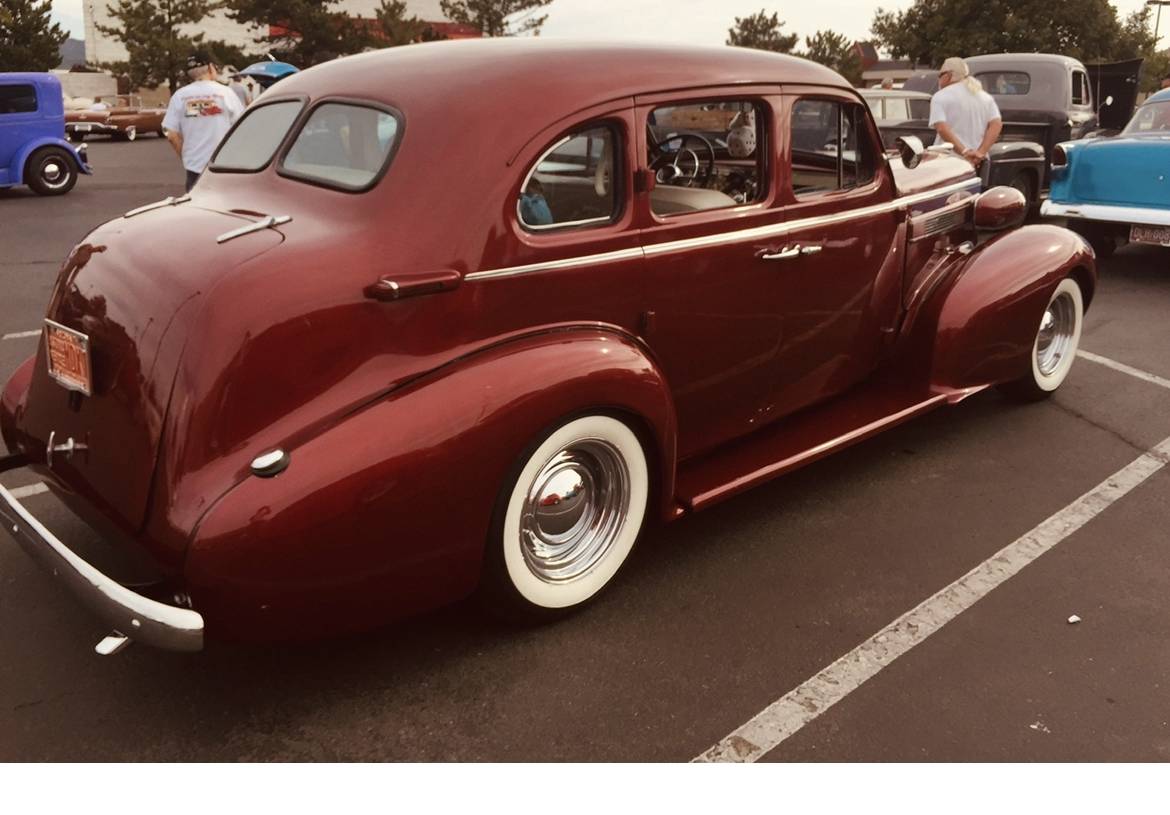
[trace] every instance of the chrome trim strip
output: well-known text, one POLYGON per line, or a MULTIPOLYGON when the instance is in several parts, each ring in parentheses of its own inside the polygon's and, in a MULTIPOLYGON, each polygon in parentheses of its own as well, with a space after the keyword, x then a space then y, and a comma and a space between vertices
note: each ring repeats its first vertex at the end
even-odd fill
POLYGON ((278 226, 292 221, 292 217, 288 215, 274 216, 269 215, 262 219, 248 225, 219 235, 216 240, 217 244, 221 244, 238 237, 278 226))
POLYGON ((1050 199, 1042 203, 1040 215, 1048 217, 1061 217, 1129 224, 1164 226, 1170 226, 1170 210, 1097 204, 1077 204, 1073 205, 1058 203, 1050 199))
POLYGON ((203 645, 204 620, 198 612, 161 603, 134 592, 108 577, 69 549, 32 515, 23 506, 8 490, 0 485, 0 515, 5 521, 5 528, 34 560, 68 585, 84 604, 122 635, 134 640, 165 649, 181 651, 199 651, 203 645))
POLYGON ((185 195, 178 197, 168 196, 166 199, 139 207, 126 212, 122 217, 128 218, 156 209, 169 206, 174 206, 191 200, 189 195, 185 195))
POLYGON ((643 257, 642 247, 633 247, 615 251, 574 257, 519 266, 475 272, 465 275, 464 281, 472 281, 516 276, 541 271, 552 271, 586 265, 621 261, 643 257))
POLYGON ((959 228, 965 224, 970 213, 963 211, 971 208, 977 199, 974 195, 970 197, 921 214, 911 218, 909 224, 910 241, 915 242, 959 228))
POLYGON ((579 256, 532 264, 473 272, 465 275, 464 280, 471 281, 510 277, 544 271, 552 271, 592 264, 612 262, 740 241, 777 237, 798 231, 886 213, 956 193, 967 191, 976 194, 981 186, 980 178, 971 178, 950 185, 858 209, 820 216, 703 236, 596 254, 579 256))

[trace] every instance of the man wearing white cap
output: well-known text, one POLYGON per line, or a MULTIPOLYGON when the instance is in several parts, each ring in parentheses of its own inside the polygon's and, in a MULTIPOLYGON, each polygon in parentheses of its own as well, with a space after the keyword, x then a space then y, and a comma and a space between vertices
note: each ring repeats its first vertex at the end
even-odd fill
POLYGON ((958 154, 968 159, 981 173, 986 184, 991 166, 985 161, 989 149, 998 139, 1002 129, 1002 121, 999 109, 991 95, 982 90, 980 82, 971 76, 966 62, 957 56, 945 60, 938 73, 940 89, 931 99, 929 123, 937 132, 935 144, 951 143, 958 154))

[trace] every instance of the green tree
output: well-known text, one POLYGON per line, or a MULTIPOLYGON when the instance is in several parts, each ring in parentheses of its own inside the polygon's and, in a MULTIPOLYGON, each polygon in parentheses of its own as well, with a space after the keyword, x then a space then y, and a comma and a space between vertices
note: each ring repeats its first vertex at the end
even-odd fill
POLYGON ((436 39, 435 34, 427 23, 414 15, 408 17, 406 13, 406 4, 401 0, 382 0, 380 7, 376 10, 377 32, 380 44, 387 47, 407 44, 425 39, 436 39))
POLYGON ((266 51, 303 69, 340 56, 359 52, 375 44, 376 40, 368 23, 349 16, 336 7, 341 0, 225 0, 229 17, 244 24, 253 25, 266 32, 255 40, 266 51))
POLYGON ((60 63, 59 47, 68 37, 68 33, 50 19, 51 2, 34 0, 0 0, 0 71, 48 71, 60 63))
POLYGON ((917 62, 936 66, 948 57, 1004 52, 1038 52, 1062 54, 1089 61, 1111 58, 1122 37, 1122 26, 1109 0, 1062 0, 1057 14, 1050 0, 915 0, 914 6, 899 12, 877 9, 871 27, 876 41, 896 57, 908 57, 917 62))
POLYGON ((798 55, 833 69, 842 75, 855 87, 862 84, 862 67, 860 59, 851 42, 846 36, 830 30, 824 30, 805 38, 806 50, 798 55))
POLYGON ((165 83, 172 93, 181 85, 186 83, 185 62, 191 51, 203 43, 203 33, 189 35, 181 33, 183 27, 199 23, 219 5, 209 0, 119 0, 116 4, 107 7, 118 24, 113 26, 98 26, 99 31, 122 42, 128 53, 128 61, 101 66, 129 77, 130 88, 157 87, 165 83))
POLYGON ((440 7, 444 15, 454 22, 474 26, 486 36, 494 37, 523 35, 527 34, 538 35, 547 18, 547 14, 537 15, 538 10, 549 5, 553 0, 440 0, 440 7))
POLYGON ((781 53, 791 53, 799 38, 796 34, 784 35, 781 30, 785 23, 779 19, 778 13, 767 14, 765 8, 761 11, 743 18, 736 17, 734 25, 728 31, 727 45, 759 49, 781 53))

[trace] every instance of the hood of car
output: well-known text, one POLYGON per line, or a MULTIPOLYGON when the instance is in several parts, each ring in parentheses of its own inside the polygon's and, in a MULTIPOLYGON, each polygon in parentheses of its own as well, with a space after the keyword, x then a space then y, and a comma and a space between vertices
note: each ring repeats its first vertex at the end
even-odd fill
POLYGON ((1096 203, 1170 209, 1170 134, 1143 136, 1126 136, 1075 143, 1069 152, 1065 189, 1060 191, 1054 184, 1053 199, 1077 203, 1096 203), (1059 191, 1063 197, 1056 198, 1059 191))

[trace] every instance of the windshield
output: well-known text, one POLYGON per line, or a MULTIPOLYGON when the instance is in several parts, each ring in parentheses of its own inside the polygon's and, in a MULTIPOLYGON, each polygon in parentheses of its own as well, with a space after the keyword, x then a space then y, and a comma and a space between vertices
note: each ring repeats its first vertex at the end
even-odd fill
POLYGON ((1170 100, 1145 104, 1139 109, 1122 133, 1125 135, 1162 134, 1170 134, 1170 100))

